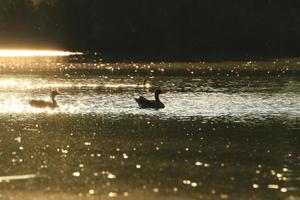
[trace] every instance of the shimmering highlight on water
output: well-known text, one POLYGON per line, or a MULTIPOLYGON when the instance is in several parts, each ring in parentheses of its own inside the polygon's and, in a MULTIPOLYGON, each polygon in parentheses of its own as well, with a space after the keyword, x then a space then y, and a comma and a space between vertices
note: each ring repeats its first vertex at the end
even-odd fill
POLYGON ((299 155, 300 97, 299 60, 277 60, 265 62, 202 63, 119 63, 83 62, 79 56, 75 61, 56 60, 52 62, 37 60, 0 61, 0 164, 0 198, 29 199, 33 196, 45 199, 176 199, 295 199, 299 198, 300 178, 299 155), (145 110, 138 107, 134 99, 141 95, 154 100, 153 91, 158 87, 165 91, 160 100, 167 106, 163 110, 145 110), (39 109, 29 106, 29 100, 36 99, 51 100, 49 95, 52 90, 57 90, 61 95, 57 96, 58 109, 39 109))

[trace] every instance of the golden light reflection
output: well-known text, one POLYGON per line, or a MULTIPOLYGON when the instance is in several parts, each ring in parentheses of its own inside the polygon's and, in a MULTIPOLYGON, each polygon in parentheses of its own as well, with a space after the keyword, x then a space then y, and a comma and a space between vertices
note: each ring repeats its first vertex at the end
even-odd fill
POLYGON ((15 96, 11 96, 5 99, 2 99, 2 104, 0 104, 0 114, 7 113, 41 113, 54 114, 59 112, 66 113, 79 113, 81 108, 77 107, 79 105, 59 105, 59 108, 55 109, 47 108, 40 109, 42 108, 35 108, 29 105, 29 98, 23 99, 23 101, 18 100, 15 96))
POLYGON ((38 89, 57 88, 79 88, 86 87, 95 88, 99 86, 100 85, 94 84, 81 84, 63 83, 59 83, 55 82, 51 83, 44 81, 40 81, 39 83, 35 83, 29 80, 8 79, 0 79, 0 89, 17 89, 15 88, 24 89, 22 90, 27 89, 29 90, 34 89, 38 89))
POLYGON ((21 175, 5 176, 0 176, 0 182, 8 182, 14 180, 22 180, 35 178, 38 176, 34 174, 24 174, 26 175, 21 175))
POLYGON ((7 113, 42 113, 53 114, 62 112, 63 113, 81 113, 83 108, 90 109, 85 103, 84 99, 79 98, 76 102, 70 103, 64 102, 64 98, 58 99, 59 107, 56 109, 47 108, 41 109, 30 106, 29 101, 33 99, 37 99, 49 101, 49 95, 47 94, 39 96, 34 96, 29 92, 25 97, 20 96, 20 92, 22 93, 27 90, 31 90, 35 91, 40 90, 44 90, 43 93, 47 91, 71 88, 77 89, 84 88, 96 89, 99 88, 149 88, 152 86, 149 84, 131 84, 113 83, 109 84, 101 83, 103 84, 91 83, 79 83, 75 84, 71 82, 63 82, 49 81, 40 79, 36 80, 30 79, 6 78, 0 80, 0 91, 9 91, 4 93, 0 93, 0 99, 2 103, 0 105, 0 114, 7 113))
POLYGON ((51 57, 56 56, 54 57, 61 56, 80 55, 83 53, 79 52, 72 52, 66 51, 48 50, 10 50, 0 49, 0 57, 51 57))
POLYGON ((147 83, 148 84, 143 85, 145 84, 105 84, 105 87, 110 88, 150 88, 151 86, 151 85, 147 83))
POLYGON ((103 85, 90 83, 92 84, 79 84, 81 83, 76 84, 65 82, 67 83, 59 83, 55 82, 51 83, 44 81, 40 81, 39 83, 35 83, 29 80, 21 80, 10 78, 12 79, 0 79, 0 89, 17 89, 15 88, 24 89, 29 89, 27 90, 36 89, 59 88, 80 88, 84 87, 95 88, 99 87, 112 88, 150 88, 151 86, 149 83, 145 84, 105 84, 103 85))
POLYGON ((7 107, 10 111, 15 112, 19 112, 17 111, 23 110, 23 106, 21 102, 17 101, 15 101, 11 99, 10 102, 7 102, 8 106, 7 107))

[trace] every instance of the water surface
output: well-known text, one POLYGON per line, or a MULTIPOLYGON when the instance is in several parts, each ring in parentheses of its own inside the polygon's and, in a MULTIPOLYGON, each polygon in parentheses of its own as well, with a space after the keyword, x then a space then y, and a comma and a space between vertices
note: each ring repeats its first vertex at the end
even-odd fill
POLYGON ((0 188, 0 198, 29 199, 33 196, 39 199, 109 199, 113 198, 122 199, 299 199, 300 179, 300 154, 299 150, 300 112, 300 92, 299 63, 298 59, 254 62, 184 63, 104 63, 97 60, 87 61, 80 56, 69 60, 61 59, 2 59, 0 63, 0 188), (165 91, 160 98, 167 108, 160 110, 140 110, 133 98, 142 95, 153 99, 153 92, 158 87, 165 91), (60 107, 54 110, 33 108, 27 103, 32 99, 49 99, 49 92, 56 89, 62 94, 56 97, 60 107))

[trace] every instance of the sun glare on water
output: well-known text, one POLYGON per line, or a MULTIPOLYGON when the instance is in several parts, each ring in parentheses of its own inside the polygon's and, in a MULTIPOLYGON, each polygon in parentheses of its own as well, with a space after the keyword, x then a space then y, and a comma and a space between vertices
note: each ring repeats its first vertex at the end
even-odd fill
POLYGON ((0 49, 0 57, 38 57, 61 56, 80 55, 83 53, 77 52, 62 51, 52 50, 10 50, 0 49))

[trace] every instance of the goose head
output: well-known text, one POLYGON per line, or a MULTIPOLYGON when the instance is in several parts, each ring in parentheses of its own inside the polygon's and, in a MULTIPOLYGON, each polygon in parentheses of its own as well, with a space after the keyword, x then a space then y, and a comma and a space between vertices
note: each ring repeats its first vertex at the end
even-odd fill
POLYGON ((155 94, 158 95, 163 93, 163 91, 162 90, 158 88, 158 89, 155 90, 155 94))

